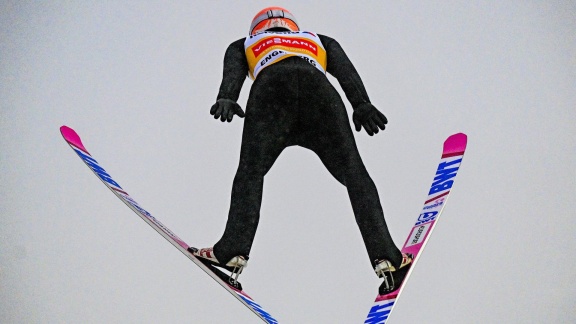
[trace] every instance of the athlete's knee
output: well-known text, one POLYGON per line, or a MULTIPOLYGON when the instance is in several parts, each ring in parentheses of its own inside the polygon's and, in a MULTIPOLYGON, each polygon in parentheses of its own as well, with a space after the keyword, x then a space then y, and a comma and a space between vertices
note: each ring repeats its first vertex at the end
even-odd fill
POLYGON ((370 186, 374 186, 374 183, 372 179, 365 168, 363 167, 356 167, 347 169, 346 176, 345 175, 347 186, 361 187, 370 186))
POLYGON ((264 177, 267 171, 264 168, 251 165, 240 164, 235 175, 234 182, 248 182, 261 181, 264 177))

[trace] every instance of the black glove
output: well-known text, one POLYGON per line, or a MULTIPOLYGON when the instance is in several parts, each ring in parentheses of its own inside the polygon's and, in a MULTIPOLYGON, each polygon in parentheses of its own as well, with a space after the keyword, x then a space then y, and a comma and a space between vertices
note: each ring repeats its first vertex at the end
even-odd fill
POLYGON ((356 129, 359 133, 363 126, 367 133, 371 136, 378 133, 379 129, 384 130, 387 123, 387 118, 375 107, 370 103, 363 103, 358 105, 354 110, 352 119, 356 129))
POLYGON ((220 118, 222 122, 226 121, 231 122, 233 118, 234 114, 238 115, 239 117, 244 118, 245 114, 243 110, 239 105, 239 104, 232 100, 228 99, 218 99, 216 103, 212 106, 210 110, 210 114, 216 119, 220 118))

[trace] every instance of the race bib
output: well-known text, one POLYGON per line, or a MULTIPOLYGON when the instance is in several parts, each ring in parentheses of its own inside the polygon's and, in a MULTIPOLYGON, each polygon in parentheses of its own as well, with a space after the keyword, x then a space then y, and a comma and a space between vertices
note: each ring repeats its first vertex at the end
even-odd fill
POLYGON ((247 60, 249 67, 249 75, 253 80, 265 68, 288 57, 297 56, 305 60, 325 74, 326 73, 327 59, 325 50, 318 36, 314 33, 303 31, 298 32, 263 32, 246 38, 245 43, 245 51, 247 60))

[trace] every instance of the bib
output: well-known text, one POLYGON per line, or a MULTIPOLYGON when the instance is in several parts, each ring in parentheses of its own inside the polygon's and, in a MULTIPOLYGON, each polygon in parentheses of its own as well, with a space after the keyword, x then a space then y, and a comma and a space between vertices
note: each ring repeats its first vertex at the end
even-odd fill
POLYGON ((326 52, 318 36, 314 33, 303 31, 297 32, 263 32, 246 38, 245 43, 245 52, 249 68, 249 75, 253 80, 266 67, 278 62, 288 57, 297 56, 302 58, 325 74, 326 73, 327 59, 326 52))

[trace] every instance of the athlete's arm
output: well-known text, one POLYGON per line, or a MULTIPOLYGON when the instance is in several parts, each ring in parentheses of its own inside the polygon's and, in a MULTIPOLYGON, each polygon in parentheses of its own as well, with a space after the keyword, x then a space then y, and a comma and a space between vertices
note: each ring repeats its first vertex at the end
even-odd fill
POLYGON ((352 63, 338 42, 332 38, 322 35, 317 35, 321 38, 322 43, 326 50, 327 56, 327 72, 334 76, 338 81, 344 91, 347 98, 354 108, 355 108, 362 103, 369 103, 370 101, 367 92, 359 75, 352 63))
POLYGON ((377 134, 380 130, 384 130, 387 123, 386 117, 375 107, 371 104, 366 90, 358 73, 340 45, 337 41, 329 37, 320 34, 319 36, 327 53, 327 72, 331 74, 337 79, 346 95, 354 110, 353 116, 353 120, 356 130, 361 132, 362 126, 370 136, 377 134))
POLYGON ((244 38, 231 43, 226 51, 224 59, 223 78, 219 90, 216 103, 211 108, 210 112, 216 119, 220 118, 222 122, 226 121, 230 122, 235 114, 244 118, 244 112, 237 102, 241 89, 248 72, 248 66, 244 51, 244 38))

